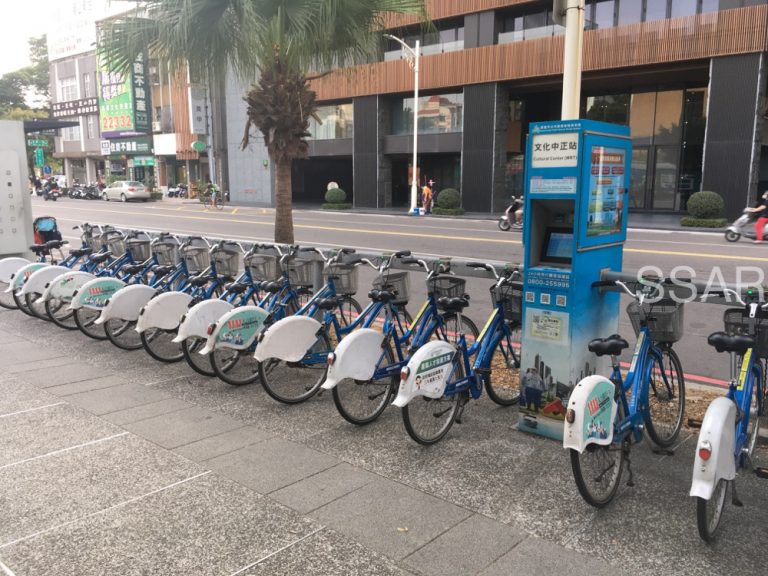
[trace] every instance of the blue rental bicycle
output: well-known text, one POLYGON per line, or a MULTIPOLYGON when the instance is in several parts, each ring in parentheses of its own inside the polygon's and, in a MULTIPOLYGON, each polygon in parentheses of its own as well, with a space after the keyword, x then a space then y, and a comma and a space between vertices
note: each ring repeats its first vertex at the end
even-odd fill
POLYGON ((638 337, 626 379, 622 378, 619 356, 629 346, 626 340, 617 335, 591 341, 588 349, 598 356, 610 356, 613 369, 609 380, 599 376, 590 376, 580 381, 571 394, 565 418, 564 447, 569 449, 572 471, 580 494, 592 506, 600 508, 609 504, 617 492, 626 459, 629 477, 626 485, 633 486, 633 477, 629 458, 631 445, 640 442, 645 431, 653 443, 668 454, 682 426, 685 401, 685 386, 682 366, 671 345, 682 337, 683 304, 663 297, 659 285, 638 281, 634 292, 622 281, 601 281, 591 284, 594 288, 617 287, 633 298, 627 310, 638 337))
MULTIPOLYGON (((697 526, 700 537, 707 542, 711 542, 720 523, 725 505, 727 493, 730 485, 732 503, 737 507, 743 506, 735 490, 735 478, 737 473, 751 465, 751 459, 759 436, 760 419, 763 415, 766 383, 766 360, 768 353, 768 303, 761 302, 757 290, 746 290, 746 302, 735 290, 725 289, 720 291, 709 291, 707 295, 733 296, 743 307, 726 310, 724 314, 725 331, 715 332, 708 337, 708 343, 718 352, 729 352, 731 377, 726 396, 714 400, 709 406, 702 422, 697 447, 690 494, 696 499, 697 526)), ((762 478, 768 478, 768 469, 754 467, 755 473, 762 478)))

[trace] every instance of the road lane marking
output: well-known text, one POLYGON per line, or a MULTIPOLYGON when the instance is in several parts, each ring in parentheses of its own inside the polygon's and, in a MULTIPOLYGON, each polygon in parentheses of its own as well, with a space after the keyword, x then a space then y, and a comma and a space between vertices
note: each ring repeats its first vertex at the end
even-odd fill
POLYGON ((232 215, 233 213, 233 215, 238 213, 239 209, 240 208, 235 208, 231 213, 232 215))

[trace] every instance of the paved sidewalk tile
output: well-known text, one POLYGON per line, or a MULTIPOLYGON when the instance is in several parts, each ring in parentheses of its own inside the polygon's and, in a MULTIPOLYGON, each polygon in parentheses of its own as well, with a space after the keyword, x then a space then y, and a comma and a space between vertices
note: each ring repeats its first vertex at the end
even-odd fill
POLYGON ((4 367, 4 371, 10 374, 16 374, 45 368, 50 369, 71 364, 73 359, 69 356, 63 354, 59 356, 48 357, 47 359, 34 361, 29 361, 25 358, 16 358, 16 362, 10 363, 8 361, 4 367))
POLYGON ((40 367, 34 364, 29 367, 31 368, 19 374, 19 377, 26 381, 36 385, 42 388, 46 388, 66 384, 90 380, 112 375, 109 371, 105 371, 102 367, 98 367, 93 365, 81 362, 75 362, 57 366, 53 369, 48 366, 40 367))
POLYGON ((0 344, 6 344, 23 341, 24 339, 13 332, 9 332, 4 330, 0 330, 0 344))
POLYGON ((127 424, 149 419, 194 407, 191 404, 175 398, 165 400, 105 414, 100 417, 114 424, 122 426, 127 424))
POLYGON ((475 574, 489 565, 525 539, 527 535, 506 525, 483 516, 475 514, 441 535, 403 560, 405 566, 427 576, 467 576, 475 574))
POLYGON ((0 514, 0 545, 124 502, 202 473, 205 469, 132 435, 125 435, 119 437, 38 459, 0 471, 0 484, 2 491, 0 514))
POLYGON ((548 576, 554 574, 566 574, 596 576, 619 576, 626 573, 602 561, 538 538, 530 537, 524 541, 480 573, 480 576, 508 576, 512 574, 519 574, 529 576, 548 576))
POLYGON ((410 573, 396 566, 393 562, 382 555, 378 554, 332 530, 325 529, 278 553, 244 572, 248 576, 371 576, 408 576, 410 573))
POLYGON ((171 449, 215 435, 242 427, 243 423, 228 417, 219 415, 205 409, 197 407, 173 412, 152 418, 123 425, 127 429, 166 448, 171 449))
POLYGON ((373 482, 317 510, 310 515, 326 525, 359 541, 364 545, 398 560, 404 558, 471 515, 470 511, 398 483, 381 479, 373 482))
POLYGON ((56 355, 56 353, 51 351, 48 347, 26 341, 18 341, 0 345, 0 364, 10 364, 20 360, 27 362, 32 362, 40 360, 44 360, 56 355))
POLYGON ((201 462, 227 454, 273 437, 268 433, 251 426, 245 426, 240 428, 175 448, 174 452, 196 462, 201 462))
POLYGON ((68 396, 66 400, 97 415, 109 413, 169 399, 169 395, 138 384, 124 384, 124 385, 89 391, 68 396))
POLYGON ((350 492, 368 484, 380 477, 364 470, 353 467, 345 462, 271 493, 270 497, 301 513, 306 514, 350 492))
POLYGON ((336 465, 339 461, 333 457, 295 443, 276 438, 261 442, 223 456, 206 461, 207 465, 220 473, 233 479, 263 494, 269 493, 336 465))
POLYGON ((125 384, 124 380, 121 376, 115 375, 109 375, 102 377, 49 387, 44 388, 46 391, 62 397, 89 391, 119 386, 125 384))
POLYGON ((6 466, 20 461, 121 433, 123 430, 71 405, 61 404, 0 419, 0 466, 6 466))
POLYGON ((166 490, 0 550, 0 560, 17 576, 228 576, 308 536, 320 526, 265 498, 228 480, 210 474, 166 490))
POLYGON ((4 415, 16 412, 22 410, 26 410, 61 402, 61 399, 46 392, 30 384, 18 381, 12 376, 8 376, 0 382, 0 418, 4 415))

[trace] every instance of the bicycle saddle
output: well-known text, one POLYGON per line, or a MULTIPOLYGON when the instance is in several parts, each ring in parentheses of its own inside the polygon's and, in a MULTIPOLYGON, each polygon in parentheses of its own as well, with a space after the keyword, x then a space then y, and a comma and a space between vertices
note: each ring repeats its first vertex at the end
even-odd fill
POLYGON ((447 312, 453 312, 457 313, 462 311, 465 308, 469 306, 469 299, 466 295, 461 297, 442 297, 438 299, 437 304, 439 308, 447 312))
POLYGON ((84 248, 71 250, 69 254, 78 258, 82 257, 92 252, 92 250, 89 246, 84 248))
POLYGON ((241 294, 246 291, 249 287, 249 285, 245 283, 239 282, 234 282, 226 286, 226 292, 234 294, 241 294))
POLYGON ((340 306, 342 301, 338 296, 333 297, 319 299, 316 303, 319 309, 324 310, 332 310, 340 306))
POLYGON ((122 272, 128 275, 133 275, 141 272, 144 267, 142 264, 130 264, 132 265, 127 265, 121 268, 121 272, 122 272))
POLYGON ((278 293, 281 289, 281 282, 270 281, 263 284, 262 287, 263 290, 269 293, 278 293))
POLYGON ((749 349, 755 346, 755 340, 752 336, 741 334, 730 335, 721 331, 711 334, 708 338, 708 344, 714 347, 717 352, 734 352, 739 354, 743 354, 749 349))
POLYGON ((65 245, 69 243, 68 241, 64 240, 52 240, 45 243, 44 246, 49 249, 58 249, 65 245))
POLYGON ((196 276, 189 279, 189 282, 192 286, 199 287, 203 286, 207 284, 211 281, 211 276, 196 276))
POLYGON ((49 248, 45 245, 39 245, 35 244, 37 245, 32 245, 29 247, 32 252, 39 256, 42 254, 48 254, 49 250, 49 248))
POLYGON ((153 273, 158 276, 164 276, 173 270, 174 267, 169 265, 159 265, 152 268, 153 273))
POLYGON ((109 259, 111 257, 112 253, 110 251, 106 251, 108 252, 105 252, 93 255, 90 258, 93 263, 102 263, 109 259))
POLYGON ((615 334, 603 339, 593 339, 588 345, 588 350, 599 356, 609 355, 614 356, 620 355, 623 350, 629 347, 628 342, 619 335, 615 334))
POLYGON ((368 296, 372 301, 377 302, 387 303, 395 299, 396 297, 395 293, 385 290, 380 290, 374 289, 369 292, 368 296))

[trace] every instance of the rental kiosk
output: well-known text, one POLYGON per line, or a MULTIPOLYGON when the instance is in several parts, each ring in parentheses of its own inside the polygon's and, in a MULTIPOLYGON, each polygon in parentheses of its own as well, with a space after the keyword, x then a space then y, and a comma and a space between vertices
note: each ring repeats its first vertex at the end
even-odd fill
POLYGON ((565 410, 571 390, 582 377, 598 372, 607 374, 607 361, 597 359, 586 347, 590 340, 616 333, 619 319, 619 294, 601 293, 590 286, 605 270, 620 271, 625 241, 631 152, 629 127, 585 120, 532 123, 527 143, 525 195, 523 337, 520 377, 521 405, 519 429, 561 440, 565 410))

